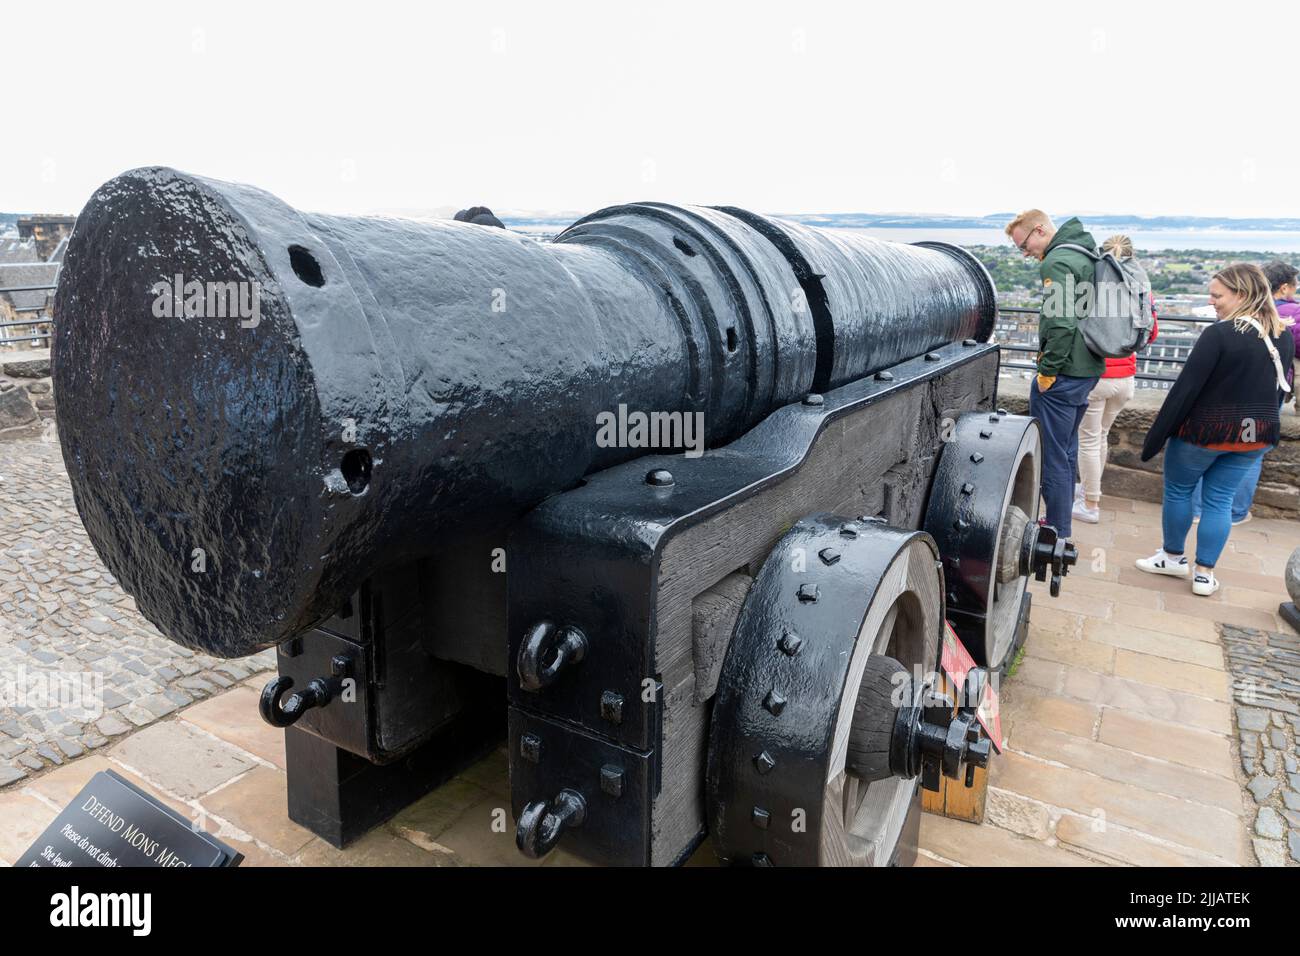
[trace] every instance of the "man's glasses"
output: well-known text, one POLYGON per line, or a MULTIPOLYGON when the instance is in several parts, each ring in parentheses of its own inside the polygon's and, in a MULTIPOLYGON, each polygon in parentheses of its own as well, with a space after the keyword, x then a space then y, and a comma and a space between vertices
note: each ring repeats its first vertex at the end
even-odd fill
POLYGON ((1024 254, 1028 254, 1026 246, 1030 238, 1040 227, 1036 226, 1029 230, 1022 242, 1018 244, 1018 249, 1024 254))

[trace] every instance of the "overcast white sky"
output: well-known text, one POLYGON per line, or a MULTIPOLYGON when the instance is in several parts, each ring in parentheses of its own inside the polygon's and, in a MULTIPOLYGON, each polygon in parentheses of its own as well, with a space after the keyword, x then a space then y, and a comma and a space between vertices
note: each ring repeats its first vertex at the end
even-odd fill
POLYGON ((638 199, 735 204, 766 212, 936 212, 983 214, 1038 205, 1050 211, 1300 217, 1296 128, 1297 58, 1294 19, 1277 3, 1020 2, 752 3, 491 3, 173 3, 7 3, 0 21, 7 78, 0 130, 0 211, 77 211, 99 183, 130 167, 158 164, 264 187, 301 209, 347 213, 482 204, 501 209, 577 210, 638 199))

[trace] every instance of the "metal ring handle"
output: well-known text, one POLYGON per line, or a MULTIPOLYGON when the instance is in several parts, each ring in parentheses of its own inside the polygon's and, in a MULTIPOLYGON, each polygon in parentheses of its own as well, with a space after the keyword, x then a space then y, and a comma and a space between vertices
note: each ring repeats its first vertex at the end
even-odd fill
POLYGON ((585 819, 586 806, 583 797, 576 791, 566 788, 559 793, 553 802, 542 800, 532 802, 526 805, 518 820, 516 832, 516 844, 523 854, 532 859, 541 858, 552 850, 565 830, 580 826, 585 819))
POLYGON ((517 670, 521 689, 534 693, 553 684, 565 670, 580 662, 584 658, 587 648, 587 640, 584 634, 576 628, 568 626, 562 628, 550 621, 542 621, 529 628, 520 647, 517 664, 517 670))
POLYGON ((297 693, 292 694, 287 701, 282 702, 282 698, 293 686, 293 679, 286 676, 279 676, 266 684, 259 699, 259 711, 263 719, 270 725, 281 728, 288 727, 295 723, 310 706, 304 695, 297 693))

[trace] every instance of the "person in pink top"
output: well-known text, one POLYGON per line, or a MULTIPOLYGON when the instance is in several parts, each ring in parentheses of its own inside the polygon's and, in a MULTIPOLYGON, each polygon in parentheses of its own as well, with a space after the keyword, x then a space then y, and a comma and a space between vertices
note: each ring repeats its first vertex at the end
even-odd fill
MULTIPOLYGON (((1300 302, 1295 301, 1300 272, 1293 266, 1278 259, 1265 265, 1263 271, 1273 287, 1273 295, 1278 313, 1285 325, 1293 326, 1300 315, 1300 302)), ((1297 358, 1300 358, 1300 343, 1297 343, 1297 358)))
MULTIPOLYGON (((1105 358, 1105 372, 1089 394, 1087 409, 1080 424, 1078 444, 1078 468, 1081 481, 1077 486, 1072 512, 1074 518, 1087 523, 1098 523, 1101 492, 1101 479, 1108 453, 1108 433, 1117 416, 1135 394, 1136 354, 1131 354, 1123 358, 1105 358)), ((1111 253, 1121 260, 1130 259, 1135 255, 1132 242, 1126 235, 1114 235, 1101 245, 1101 251, 1111 253)), ((1158 324, 1152 304, 1153 326, 1150 341, 1154 341, 1158 333, 1158 324)))

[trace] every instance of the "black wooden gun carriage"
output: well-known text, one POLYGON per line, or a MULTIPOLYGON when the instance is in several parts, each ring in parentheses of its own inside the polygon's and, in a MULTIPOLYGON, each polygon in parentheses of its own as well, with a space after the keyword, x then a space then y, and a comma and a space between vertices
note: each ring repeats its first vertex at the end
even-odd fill
POLYGON ((600 210, 546 243, 481 225, 304 215, 264 192, 155 168, 132 171, 102 186, 77 220, 56 299, 54 370, 60 438, 81 517, 103 561, 164 635, 191 648, 231 658, 276 645, 281 675, 264 692, 263 716, 286 729, 290 817, 341 847, 496 745, 506 730, 518 847, 536 857, 557 844, 602 863, 663 865, 681 862, 709 835, 724 860, 760 864, 886 864, 910 861, 922 786, 988 761, 989 745, 968 707, 957 711, 932 688, 945 619, 988 670, 1002 668, 1028 622, 1027 576, 1064 575, 1074 552, 1038 521, 1038 424, 996 410, 995 289, 976 259, 948 243, 902 245, 765 218, 739 209, 637 204, 600 210))

